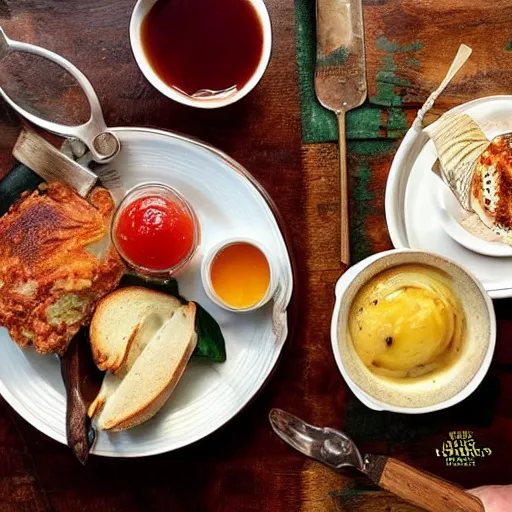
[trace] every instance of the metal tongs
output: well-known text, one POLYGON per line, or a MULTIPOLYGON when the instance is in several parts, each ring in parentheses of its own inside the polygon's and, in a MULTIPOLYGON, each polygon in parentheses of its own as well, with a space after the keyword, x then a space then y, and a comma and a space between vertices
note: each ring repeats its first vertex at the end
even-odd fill
POLYGON ((101 164, 106 164, 115 158, 119 152, 121 147, 119 140, 115 134, 109 131, 105 123, 99 100, 94 89, 89 81, 81 71, 63 57, 53 52, 35 45, 12 40, 8 38, 2 28, 0 28, 0 61, 7 57, 10 53, 16 51, 34 54, 54 62, 59 65, 72 75, 84 92, 89 103, 91 111, 89 120, 84 124, 76 126, 68 126, 45 120, 29 112, 19 105, 7 94, 0 85, 0 94, 9 105, 25 119, 45 130, 64 137, 79 139, 89 148, 93 160, 101 164))
POLYGON ((330 428, 322 428, 311 425, 296 417, 280 409, 273 409, 268 417, 275 433, 283 440, 300 452, 336 470, 347 467, 354 467, 368 476, 374 483, 400 497, 406 501, 431 512, 484 512, 483 505, 477 497, 467 493, 453 484, 411 466, 391 457, 367 454, 363 456, 353 441, 343 432, 330 428))

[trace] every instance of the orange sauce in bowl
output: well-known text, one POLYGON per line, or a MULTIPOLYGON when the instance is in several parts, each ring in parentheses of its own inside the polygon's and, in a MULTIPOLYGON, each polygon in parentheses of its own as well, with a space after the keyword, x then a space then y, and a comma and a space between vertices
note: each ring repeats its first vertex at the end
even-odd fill
POLYGON ((246 242, 240 242, 228 246, 220 251, 215 257, 211 265, 210 272, 212 287, 217 297, 227 305, 236 309, 245 309, 257 305, 264 297, 270 284, 270 267, 266 257, 260 249, 246 242))

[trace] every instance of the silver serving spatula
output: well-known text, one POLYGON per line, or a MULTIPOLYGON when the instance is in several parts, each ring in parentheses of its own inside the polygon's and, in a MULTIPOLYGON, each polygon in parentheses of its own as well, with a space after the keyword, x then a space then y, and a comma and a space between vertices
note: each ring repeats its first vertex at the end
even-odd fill
POLYGON ((362 0, 316 0, 317 30, 317 46, 315 80, 315 89, 318 100, 326 108, 335 112, 338 118, 340 170, 341 262, 348 266, 350 262, 348 192, 346 157, 345 112, 363 104, 367 94, 364 37, 364 30, 362 12, 362 0))
POLYGON ((343 433, 334 429, 315 427, 280 409, 273 409, 268 416, 273 429, 278 436, 298 451, 336 470, 351 466, 366 474, 374 483, 414 505, 431 512, 484 512, 484 507, 478 498, 465 492, 455 485, 428 473, 424 472, 391 457, 376 455, 362 455, 352 440, 343 433))

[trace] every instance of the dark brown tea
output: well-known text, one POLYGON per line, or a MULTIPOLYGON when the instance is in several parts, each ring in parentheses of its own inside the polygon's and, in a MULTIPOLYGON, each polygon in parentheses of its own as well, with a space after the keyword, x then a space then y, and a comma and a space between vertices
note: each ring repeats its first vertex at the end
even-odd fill
POLYGON ((141 38, 144 51, 153 69, 164 83, 191 96, 204 89, 216 91, 220 91, 234 87, 241 89, 249 80, 255 72, 261 59, 263 48, 263 28, 256 10, 248 0, 158 0, 142 23, 141 38))

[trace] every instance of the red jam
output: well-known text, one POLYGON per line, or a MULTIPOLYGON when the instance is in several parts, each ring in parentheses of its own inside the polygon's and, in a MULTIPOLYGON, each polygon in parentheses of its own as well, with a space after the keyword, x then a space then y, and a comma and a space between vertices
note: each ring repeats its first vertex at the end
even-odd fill
POLYGON ((120 214, 115 229, 116 242, 123 256, 130 262, 137 266, 156 271, 170 269, 178 265, 189 255, 193 248, 195 237, 195 230, 194 221, 190 213, 181 205, 166 197, 155 195, 142 197, 133 201, 120 214))

